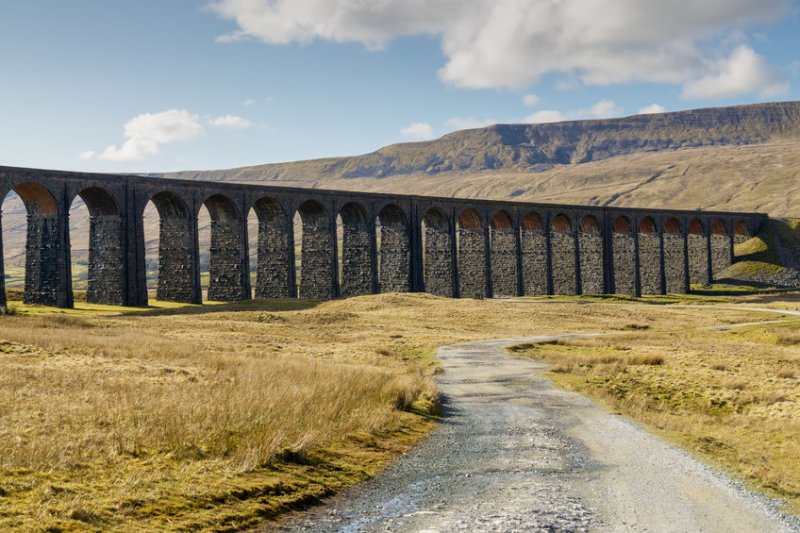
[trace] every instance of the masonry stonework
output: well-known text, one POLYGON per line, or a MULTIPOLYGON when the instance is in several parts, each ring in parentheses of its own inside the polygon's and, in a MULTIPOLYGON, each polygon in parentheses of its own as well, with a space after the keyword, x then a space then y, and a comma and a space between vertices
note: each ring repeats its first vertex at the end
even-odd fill
MULTIPOLYGON (((212 216, 212 241, 209 260, 209 297, 227 301, 250 298, 247 238, 243 214, 255 209, 259 219, 256 297, 292 297, 299 296, 318 299, 383 291, 425 291, 445 296, 473 296, 530 294, 616 291, 631 294, 687 291, 687 281, 709 284, 710 272, 722 272, 732 261, 731 244, 755 234, 767 218, 764 214, 571 206, 307 189, 0 167, 0 188, 18 193, 28 213, 24 301, 67 307, 72 306, 69 207, 78 195, 85 201, 90 213, 88 301, 143 306, 148 300, 145 227, 142 216, 147 202, 154 201, 160 217, 157 299, 201 304, 197 214, 205 204, 212 216), (292 221, 298 213, 302 220, 301 268, 295 267, 292 221), (342 280, 338 278, 335 212, 343 215, 342 280), (471 212, 470 232, 462 232, 456 247, 454 229, 456 213, 471 212), (655 231, 655 220, 663 222, 663 236, 655 231), (380 220, 380 238, 376 237, 375 216, 380 220), (640 224, 631 229, 629 220, 640 224)), ((0 308, 6 292, 0 289, 0 308)))
POLYGON ((581 294, 601 294, 605 293, 604 284, 603 253, 603 240, 600 233, 579 232, 580 260, 580 268, 581 290, 581 294))
POLYGON ((517 245, 516 236, 513 228, 497 228, 491 227, 491 268, 493 297, 500 297, 517 296, 517 245))
POLYGON ((575 295, 577 290, 576 285, 575 236, 571 233, 552 232, 550 238, 551 243, 552 273, 553 293, 559 295, 575 295))
POLYGON ((639 243, 639 265, 641 294, 646 295, 657 295, 662 293, 661 245, 661 236, 657 233, 639 233, 638 237, 639 243))
POLYGON ((524 295, 544 295, 548 293, 547 247, 546 236, 543 231, 533 231, 523 228, 521 235, 522 260, 523 276, 523 289, 524 295))

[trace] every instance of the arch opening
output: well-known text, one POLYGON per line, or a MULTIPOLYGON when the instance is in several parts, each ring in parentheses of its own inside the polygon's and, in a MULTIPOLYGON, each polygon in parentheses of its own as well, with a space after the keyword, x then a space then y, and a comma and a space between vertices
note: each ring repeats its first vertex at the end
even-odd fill
POLYGON ((335 260, 335 229, 326 210, 319 202, 312 200, 307 200, 300 205, 296 213, 300 216, 301 236, 299 287, 299 294, 300 298, 321 299, 329 299, 336 296, 335 285, 336 275, 335 260))
POLYGON ((474 209, 466 208, 460 214, 457 221, 456 241, 458 276, 458 293, 461 297, 478 298, 486 297, 487 293, 486 286, 486 244, 480 215, 474 209))
POLYGON ((657 233, 657 229, 654 220, 650 217, 645 217, 640 221, 639 228, 639 233, 646 234, 652 234, 657 233))
POLYGON ((72 202, 69 221, 70 229, 72 280, 74 290, 85 290, 85 300, 90 303, 114 305, 125 305, 125 275, 123 251, 123 223, 116 200, 107 190, 97 187, 83 189, 72 202))
POLYGON ((618 216, 614 222, 613 228, 613 232, 617 234, 626 234, 631 233, 631 224, 628 218, 624 216, 618 216))
POLYGON ((537 213, 529 212, 524 216, 523 221, 523 229, 527 232, 543 232, 544 226, 541 217, 537 213))
POLYGON ((723 220, 719 219, 715 219, 712 223, 711 227, 711 231, 712 235, 725 235, 728 233, 727 226, 723 220))
POLYGON ((492 292, 494 297, 517 296, 519 292, 517 265, 517 239, 513 221, 509 213, 505 211, 498 211, 492 214, 490 230, 492 292))
POLYGON ((199 304, 202 300, 201 294, 199 257, 197 253, 198 240, 197 222, 191 214, 186 203, 175 193, 164 191, 153 195, 150 201, 158 214, 159 226, 157 246, 158 253, 156 283, 156 300, 199 304))
POLYGON ((378 276, 380 292, 406 292, 410 290, 410 237, 407 218, 402 209, 395 205, 391 204, 383 207, 379 212, 376 222, 376 239, 379 247, 378 260, 378 276))
POLYGON ((579 225, 581 232, 585 233, 600 234, 600 226, 595 216, 591 215, 585 215, 581 220, 579 225))
MULTIPOLYGON (((11 246, 14 253, 3 252, 9 261, 3 270, 12 273, 11 280, 15 277, 21 281, 23 292, 22 298, 25 303, 49 305, 60 307, 72 307, 73 303, 69 265, 69 250, 64 248, 68 237, 68 228, 63 227, 63 221, 54 195, 44 185, 30 182, 15 185, 4 203, 6 225, 13 228, 8 234, 4 248, 11 246), (24 221, 17 222, 12 214, 16 212, 24 221)), ((3 290, 3 300, 0 305, 5 306, 5 290, 3 290)))
POLYGON ((744 220, 738 220, 734 225, 734 240, 735 244, 740 244, 750 239, 751 237, 750 231, 747 224, 744 220))
POLYGON ((453 269, 453 237, 451 233, 451 225, 449 219, 439 208, 433 207, 426 212, 421 221, 423 271, 423 282, 425 291, 432 294, 444 296, 454 296, 453 269))
POLYGON ((566 233, 570 233, 572 231, 572 227, 571 223, 569 219, 566 215, 560 214, 555 216, 552 220, 552 228, 553 232, 562 234, 566 233))
POLYGON ((375 259, 374 248, 374 224, 370 219, 365 209, 359 203, 351 202, 342 207, 337 218, 337 231, 341 227, 341 245, 339 254, 339 283, 341 296, 348 297, 372 293, 375 277, 373 272, 375 259))
POLYGON ((255 298, 288 298, 296 296, 295 279, 294 221, 289 219, 284 209, 279 202, 269 197, 263 197, 254 202, 251 210, 255 213, 257 221, 255 230, 250 236, 256 235, 257 239, 250 249, 255 251, 255 260, 250 264, 256 267, 255 298))
POLYGON ((244 250, 245 235, 239 216, 239 211, 234 201, 228 197, 220 194, 214 194, 207 198, 201 208, 201 213, 206 214, 207 225, 200 222, 204 219, 198 218, 198 224, 201 229, 208 227, 201 250, 208 250, 207 262, 208 268, 207 299, 214 301, 238 301, 250 298, 248 271, 244 250))
POLYGON ((704 235, 704 227, 701 221, 696 218, 689 222, 688 229, 688 233, 694 235, 704 235))
POLYGON ((680 223, 677 219, 673 217, 668 219, 665 224, 664 229, 665 234, 675 235, 679 235, 681 232, 681 227, 680 223))

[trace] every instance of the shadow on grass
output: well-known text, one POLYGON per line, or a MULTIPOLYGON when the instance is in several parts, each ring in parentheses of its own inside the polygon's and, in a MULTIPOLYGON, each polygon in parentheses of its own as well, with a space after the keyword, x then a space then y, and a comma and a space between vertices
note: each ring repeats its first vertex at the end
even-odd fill
POLYGON ((288 298, 284 299, 258 299, 227 303, 212 302, 203 305, 187 304, 177 304, 173 307, 162 307, 134 308, 129 312, 125 312, 125 316, 162 316, 185 315, 198 315, 212 313, 249 311, 267 311, 271 312, 292 311, 298 311, 310 309, 320 305, 323 301, 305 299, 288 298))

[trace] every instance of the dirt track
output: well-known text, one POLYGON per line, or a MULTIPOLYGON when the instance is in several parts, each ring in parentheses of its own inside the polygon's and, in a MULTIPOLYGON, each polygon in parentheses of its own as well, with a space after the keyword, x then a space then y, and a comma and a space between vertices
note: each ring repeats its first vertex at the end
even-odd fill
POLYGON ((575 337, 569 336, 498 340, 443 347, 437 353, 445 368, 440 387, 446 401, 446 416, 440 428, 424 443, 374 479, 349 491, 283 527, 290 531, 674 531, 765 532, 800 531, 797 519, 781 516, 772 501, 752 493, 628 421, 603 410, 578 394, 560 391, 538 375, 547 367, 541 362, 508 356, 502 347, 515 342, 575 337))

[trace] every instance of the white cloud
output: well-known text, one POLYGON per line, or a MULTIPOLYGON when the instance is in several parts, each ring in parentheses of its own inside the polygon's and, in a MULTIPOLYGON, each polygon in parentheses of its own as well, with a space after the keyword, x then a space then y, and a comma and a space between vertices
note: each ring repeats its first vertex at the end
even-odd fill
POLYGON ((708 74, 698 79, 692 80, 685 84, 683 90, 683 97, 693 99, 718 99, 731 98, 749 94, 756 94, 764 98, 779 96, 789 91, 789 84, 781 72, 770 64, 747 45, 740 45, 728 57, 715 62, 708 74))
POLYGON ((428 123, 424 122, 415 122, 401 129, 400 132, 403 137, 414 140, 426 140, 434 138, 432 126, 428 123))
POLYGON ((613 101, 606 99, 599 101, 583 114, 587 115, 592 118, 601 119, 610 118, 619 116, 623 113, 623 109, 616 105, 613 101))
POLYGON ((658 104, 654 103, 640 109, 637 114, 656 114, 665 113, 666 109, 662 106, 658 104))
POLYGON ((157 155, 161 145, 184 140, 188 140, 198 137, 203 134, 204 129, 198 115, 192 114, 185 110, 173 109, 158 113, 145 113, 137 116, 128 121, 124 127, 125 142, 119 148, 115 145, 108 146, 100 155, 100 159, 115 161, 141 160, 157 155))
POLYGON ((254 124, 249 120, 242 117, 228 114, 209 120, 209 124, 215 127, 224 127, 234 129, 245 129, 250 127, 254 124))
POLYGON ((87 150, 80 153, 79 156, 80 159, 85 160, 93 159, 96 155, 95 151, 91 150, 87 150))
POLYGON ((525 118, 522 122, 536 124, 545 123, 560 122, 566 119, 564 115, 560 111, 554 110, 541 110, 525 118))
POLYGON ((532 107, 536 105, 540 102, 540 97, 534 94, 527 94, 523 96, 523 101, 524 105, 528 107, 532 107))
POLYGON ((446 123, 449 129, 458 130, 480 128, 499 123, 494 119, 486 119, 482 120, 471 117, 453 117, 448 119, 446 123))
POLYGON ((242 105, 245 107, 249 107, 253 106, 257 104, 257 100, 251 98, 246 100, 245 100, 242 105))
POLYGON ((370 49, 381 49, 397 37, 415 35, 432 35, 439 38, 446 60, 439 72, 440 79, 455 86, 477 88, 522 87, 537 82, 544 74, 555 73, 584 84, 607 85, 639 80, 680 84, 712 75, 715 66, 709 51, 736 46, 730 38, 753 26, 775 22, 792 10, 793 0, 707 0, 681 3, 679 9, 669 0, 566 0, 554 1, 532 0, 212 0, 210 8, 223 18, 235 21, 239 29, 218 39, 224 41, 254 38, 273 44, 306 43, 316 40, 360 43, 370 49))

